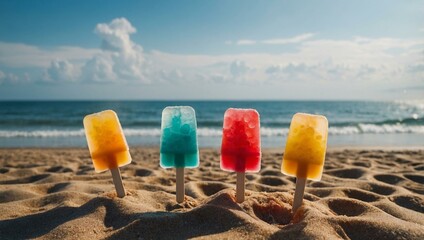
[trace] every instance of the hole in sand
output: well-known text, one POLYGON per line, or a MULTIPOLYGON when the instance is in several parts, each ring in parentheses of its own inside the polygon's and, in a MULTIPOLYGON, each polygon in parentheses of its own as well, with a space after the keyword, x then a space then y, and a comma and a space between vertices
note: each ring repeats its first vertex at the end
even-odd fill
POLYGON ((356 166, 365 167, 371 167, 371 163, 369 162, 359 161, 355 161, 357 162, 353 162, 352 165, 356 166))
POLYGON ((53 193, 61 191, 66 188, 66 187, 70 185, 70 183, 59 183, 57 184, 56 184, 52 187, 47 190, 47 193, 53 193))
POLYGON ((407 195, 405 196, 397 195, 399 196, 394 196, 389 198, 391 201, 402 207, 415 211, 422 213, 424 212, 424 202, 420 197, 416 196, 407 195))
POLYGON ((255 175, 251 174, 247 174, 246 177, 247 180, 252 181, 256 178, 255 175))
POLYGON ((286 177, 287 180, 295 184, 296 184, 296 178, 294 177, 286 177))
POLYGON ((152 173, 152 171, 147 169, 136 169, 135 174, 135 176, 150 176, 152 173))
POLYGON ((75 174, 80 175, 82 175, 87 173, 88 172, 94 171, 94 169, 92 165, 82 165, 78 168, 78 172, 75 174))
POLYGON ((407 159, 399 158, 398 157, 395 161, 398 163, 402 164, 406 164, 411 163, 411 161, 407 159))
POLYGON ((46 170, 48 172, 55 172, 60 173, 58 172, 62 173, 69 172, 73 172, 73 170, 72 169, 60 166, 54 166, 46 170))
POLYGON ((260 175, 265 176, 280 176, 281 172, 280 174, 280 171, 272 170, 266 170, 260 173, 262 174, 260 175))
POLYGON ((350 168, 352 169, 344 169, 331 171, 327 171, 326 175, 327 174, 337 177, 342 178, 356 179, 361 177, 364 175, 365 171, 362 169, 354 168, 350 168))
POLYGON ((227 188, 226 184, 225 186, 224 184, 211 182, 212 183, 202 183, 198 184, 199 189, 203 192, 204 195, 209 196, 213 195, 218 192, 222 190, 227 188))
POLYGON ((327 197, 331 195, 333 191, 332 189, 310 189, 308 192, 318 197, 322 198, 327 197))
POLYGON ((404 180, 404 179, 398 176, 389 174, 378 174, 380 175, 375 175, 374 178, 379 181, 391 184, 395 184, 404 180))
POLYGON ((322 188, 327 187, 331 187, 335 186, 329 183, 325 182, 320 181, 322 182, 314 182, 310 183, 310 186, 313 187, 322 188))
POLYGON ((424 171, 424 165, 416 167, 415 166, 415 170, 420 171, 424 171))
POLYGON ((304 199, 311 201, 316 201, 320 200, 320 198, 312 194, 306 192, 305 194, 304 192, 304 199))
POLYGON ((281 178, 268 176, 269 177, 263 177, 258 181, 261 183, 266 185, 275 186, 287 185, 289 183, 287 183, 282 179, 281 178))
POLYGON ((338 215, 343 215, 351 217, 352 216, 358 216, 362 214, 367 211, 367 207, 351 200, 347 199, 330 199, 327 204, 330 209, 338 215))
POLYGON ((363 189, 375 193, 383 195, 389 195, 395 192, 397 190, 393 187, 387 186, 371 183, 370 182, 369 187, 365 188, 361 188, 363 189))
POLYGON ((256 203, 252 205, 253 210, 255 215, 261 220, 270 224, 286 225, 290 223, 292 216, 291 209, 286 208, 285 206, 281 205, 276 202, 272 200, 268 201, 270 202, 262 203, 256 203))
POLYGON ((347 197, 357 199, 366 202, 371 202, 379 200, 381 197, 375 194, 374 194, 364 191, 353 189, 345 189, 343 191, 347 197))
POLYGON ((424 176, 416 175, 404 175, 404 176, 412 181, 413 181, 420 184, 424 184, 424 176))
POLYGON ((0 173, 3 174, 9 172, 9 169, 5 168, 0 168, 0 173))

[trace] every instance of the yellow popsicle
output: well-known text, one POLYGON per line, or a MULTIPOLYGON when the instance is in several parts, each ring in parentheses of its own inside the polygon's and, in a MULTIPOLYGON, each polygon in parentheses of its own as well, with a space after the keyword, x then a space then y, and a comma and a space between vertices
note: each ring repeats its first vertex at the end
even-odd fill
POLYGON ((283 158, 281 171, 286 175, 318 181, 321 179, 322 175, 325 157, 327 143, 328 129, 328 122, 325 116, 300 113, 296 113, 292 119, 283 158))
POLYGON ((86 116, 83 121, 87 140, 95 171, 100 172, 117 168, 131 163, 131 158, 126 140, 117 115, 113 110, 106 110, 101 112, 92 114, 86 116))

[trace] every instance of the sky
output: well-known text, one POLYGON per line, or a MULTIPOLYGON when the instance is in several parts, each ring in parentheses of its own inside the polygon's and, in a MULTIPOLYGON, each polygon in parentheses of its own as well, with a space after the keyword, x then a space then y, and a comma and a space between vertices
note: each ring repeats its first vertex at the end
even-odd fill
POLYGON ((381 100, 424 99, 424 2, 411 0, 399 1, 390 0, 360 1, 328 0, 318 1, 222 1, 119 1, 95 0, 91 1, 49 0, 40 1, 23 0, 19 1, 0 1, 0 100, 180 100, 184 99, 217 100, 225 99, 294 100, 381 100))

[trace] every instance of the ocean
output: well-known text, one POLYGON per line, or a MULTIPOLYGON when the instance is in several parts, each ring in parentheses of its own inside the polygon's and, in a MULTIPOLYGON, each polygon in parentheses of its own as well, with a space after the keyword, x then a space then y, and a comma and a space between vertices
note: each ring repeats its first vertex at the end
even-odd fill
POLYGON ((342 146, 397 146, 401 147, 416 146, 424 146, 424 100, 422 101, 389 101, 385 102, 369 101, 6 101, 0 102, 0 147, 86 147, 86 142, 82 122, 83 117, 88 114, 108 109, 116 111, 119 117, 129 144, 133 146, 159 146, 161 113, 166 106, 186 105, 195 108, 198 125, 198 138, 200 147, 219 147, 221 141, 222 123, 225 110, 230 107, 243 108, 254 108, 260 113, 261 121, 261 133, 262 147, 283 147, 285 143, 291 118, 295 112, 301 112, 325 115, 329 121, 329 132, 328 145, 333 147, 342 146))

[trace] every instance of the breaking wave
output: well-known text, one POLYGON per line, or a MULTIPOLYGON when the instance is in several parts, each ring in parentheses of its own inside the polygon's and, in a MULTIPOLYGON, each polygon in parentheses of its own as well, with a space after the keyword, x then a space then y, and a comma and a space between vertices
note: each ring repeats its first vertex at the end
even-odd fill
MULTIPOLYGON (((350 126, 335 126, 329 128, 329 135, 343 135, 366 134, 376 134, 411 133, 424 134, 424 125, 411 125, 401 124, 358 124, 350 126)), ((84 129, 69 130, 51 129, 49 130, 0 130, 0 138, 52 138, 75 137, 84 137, 84 129)), ((123 130, 127 137, 138 137, 136 136, 144 137, 159 137, 161 133, 160 128, 127 128, 123 130)), ((281 128, 275 127, 261 127, 261 134, 263 137, 286 136, 289 129, 285 127, 281 128)), ((198 137, 220 137, 223 129, 215 127, 200 127, 198 130, 198 137)))

